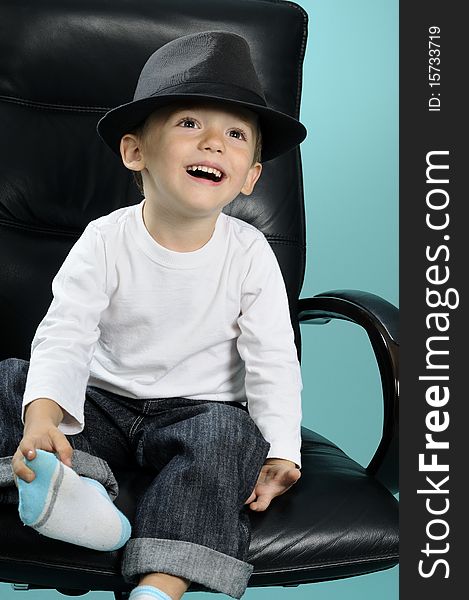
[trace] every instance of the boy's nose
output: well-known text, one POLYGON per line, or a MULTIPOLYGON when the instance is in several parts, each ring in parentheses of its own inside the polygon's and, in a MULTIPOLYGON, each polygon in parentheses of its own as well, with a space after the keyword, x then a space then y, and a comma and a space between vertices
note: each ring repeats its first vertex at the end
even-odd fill
POLYGON ((205 129, 204 134, 203 134, 199 143, 199 147, 205 150, 209 150, 213 152, 223 152, 225 147, 223 137, 223 133, 219 131, 215 128, 205 129))

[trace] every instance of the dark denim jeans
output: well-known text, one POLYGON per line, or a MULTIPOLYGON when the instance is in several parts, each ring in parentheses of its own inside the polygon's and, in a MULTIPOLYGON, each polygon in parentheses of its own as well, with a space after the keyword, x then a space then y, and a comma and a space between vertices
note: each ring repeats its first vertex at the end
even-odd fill
MULTIPOLYGON (((95 478, 106 486, 111 496, 116 497, 118 490, 111 469, 136 465, 155 474, 145 492, 139 497, 131 538, 124 549, 122 567, 123 577, 135 585, 143 573, 162 572, 180 576, 236 598, 243 595, 253 568, 246 560, 250 539, 249 509, 244 504, 254 487, 270 447, 242 404, 178 398, 130 399, 89 385, 86 392, 85 427, 82 433, 67 437, 74 448, 73 467, 79 474, 95 478)), ((0 494, 4 503, 17 501, 16 489, 12 486, 11 455, 15 452, 24 430, 19 416, 29 363, 19 359, 8 359, 0 362, 0 458, 0 494)))

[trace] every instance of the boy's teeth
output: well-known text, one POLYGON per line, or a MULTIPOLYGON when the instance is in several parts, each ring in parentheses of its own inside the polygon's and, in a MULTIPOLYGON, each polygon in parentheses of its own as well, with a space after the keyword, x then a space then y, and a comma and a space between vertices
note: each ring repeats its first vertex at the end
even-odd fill
POLYGON ((200 170, 204 172, 207 172, 215 174, 218 178, 219 177, 223 176, 221 172, 214 168, 204 166, 194 165, 195 166, 190 166, 187 170, 192 171, 200 170))

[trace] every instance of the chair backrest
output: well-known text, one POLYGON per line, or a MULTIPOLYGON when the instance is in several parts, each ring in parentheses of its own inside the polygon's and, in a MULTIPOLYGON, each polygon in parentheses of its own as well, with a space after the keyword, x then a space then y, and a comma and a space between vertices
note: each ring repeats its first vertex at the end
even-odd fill
MULTIPOLYGON (((2 324, 0 360, 7 357, 29 358, 31 339, 51 300, 51 281, 70 249, 89 221, 124 206, 138 203, 141 199, 130 174, 95 133, 96 122, 109 108, 131 100, 141 67, 156 48, 181 35, 208 30, 228 30, 242 35, 250 44, 253 60, 271 106, 294 116, 299 117, 302 81, 302 67, 307 36, 307 14, 293 2, 272 0, 120 0, 3 0, 0 7, 0 128, 3 142, 0 146, 0 317, 2 324)), ((296 309, 305 271, 305 221, 300 152, 296 149, 265 164, 263 174, 252 196, 236 198, 224 211, 252 224, 265 234, 278 258, 286 284, 299 356, 301 345, 296 309)))

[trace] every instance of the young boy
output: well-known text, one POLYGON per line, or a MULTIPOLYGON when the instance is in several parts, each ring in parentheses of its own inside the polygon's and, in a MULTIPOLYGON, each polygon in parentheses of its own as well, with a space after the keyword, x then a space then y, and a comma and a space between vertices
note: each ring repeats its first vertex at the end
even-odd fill
MULTIPOLYGON (((263 234, 251 225, 221 212, 240 193, 250 195, 261 174, 261 163, 292 148, 305 138, 305 128, 296 120, 267 106, 245 39, 227 32, 205 32, 176 39, 156 51, 143 67, 133 101, 112 110, 98 124, 98 133, 129 169, 138 174, 145 198, 139 205, 122 208, 90 223, 67 257, 53 282, 54 300, 34 336, 30 363, 13 358, 1 363, 0 418, 0 457, 13 454, 12 465, 18 488, 20 518, 41 534, 96 549, 111 550, 125 546, 122 567, 125 580, 135 585, 130 600, 180 599, 192 581, 240 599, 254 567, 245 561, 250 541, 248 510, 266 510, 272 499, 289 489, 300 477, 301 378, 284 283, 276 258, 263 234), (118 488, 110 469, 137 465, 154 474, 153 481, 138 502, 132 533, 127 519, 112 503, 118 488)), ((0 486, 9 482, 5 458, 0 461, 0 486)))

